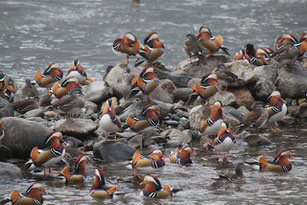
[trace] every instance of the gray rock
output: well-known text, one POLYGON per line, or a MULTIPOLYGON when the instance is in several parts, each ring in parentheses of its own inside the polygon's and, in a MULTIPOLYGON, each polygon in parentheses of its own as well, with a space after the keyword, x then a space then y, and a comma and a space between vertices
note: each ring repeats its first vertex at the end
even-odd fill
POLYGON ((191 128, 194 129, 199 130, 200 128, 200 123, 202 119, 207 119, 209 117, 210 113, 210 108, 207 106, 198 105, 198 106, 193 107, 189 113, 189 119, 191 128))
POLYGON ((1 141, 0 143, 0 161, 5 161, 10 158, 12 157, 12 152, 11 152, 10 148, 9 148, 6 146, 1 144, 1 141))
MULTIPOLYGON (((128 141, 128 144, 137 149, 142 148, 142 136, 141 135, 137 135, 133 137, 128 141)), ((144 137, 144 146, 143 148, 145 148, 149 146, 150 145, 154 144, 154 140, 151 139, 151 137, 144 137)))
POLYGON ((9 117, 14 116, 14 110, 12 106, 6 99, 2 98, 0 98, 0 119, 4 117, 9 117))
POLYGON ((173 103, 174 97, 170 94, 168 93, 159 86, 157 86, 156 89, 155 89, 150 93, 150 97, 155 100, 165 103, 173 103))
POLYGON ((119 133, 121 132, 117 133, 118 136, 126 139, 129 140, 133 137, 139 134, 137 133, 132 131, 130 132, 123 132, 119 133))
POLYGON ((254 68, 254 72, 258 80, 262 78, 263 78, 269 81, 274 82, 278 75, 282 67, 281 68, 281 64, 274 61, 271 65, 268 65, 258 66, 254 68))
POLYGON ((90 101, 87 101, 86 99, 85 104, 85 109, 86 109, 85 113, 89 115, 96 113, 98 110, 98 106, 97 104, 90 101))
POLYGON ((98 128, 98 124, 92 121, 93 120, 83 119, 79 119, 73 118, 69 123, 65 120, 60 120, 55 123, 55 130, 58 131, 62 132, 63 134, 75 137, 81 140, 87 139, 88 137, 92 135, 94 131, 98 128))
POLYGON ((111 88, 107 86, 106 85, 104 81, 95 81, 87 85, 83 86, 83 91, 85 96, 87 100, 97 104, 100 104, 109 98, 113 95, 113 92, 111 88))
POLYGON ((13 164, 9 163, 0 162, 0 173, 1 179, 21 179, 23 175, 22 172, 22 170, 17 166, 13 164))
POLYGON ((104 142, 100 142, 95 144, 93 148, 93 153, 94 157, 99 159, 106 163, 110 163, 124 161, 131 160, 133 155, 136 150, 135 148, 129 145, 123 144, 118 142, 106 141, 104 142))
POLYGON ((29 111, 24 114, 24 118, 39 117, 43 117, 44 113, 43 109, 41 108, 36 108, 38 109, 34 109, 29 111))
POLYGON ((183 132, 177 129, 172 129, 169 135, 167 136, 169 137, 168 144, 171 147, 178 147, 178 146, 190 143, 192 140, 192 136, 187 132, 183 132))
POLYGON ((223 106, 232 105, 234 105, 236 101, 236 98, 234 94, 230 92, 226 91, 222 92, 217 92, 216 94, 209 98, 209 102, 212 106, 214 103, 214 102, 218 101, 218 100, 222 102, 223 104, 223 106))
POLYGON ((180 126, 185 129, 189 129, 190 127, 190 121, 186 118, 182 117, 179 122, 179 126, 180 126))
POLYGON ((257 99, 256 100, 266 101, 266 100, 268 96, 271 91, 276 90, 276 88, 272 81, 268 80, 265 78, 260 78, 256 83, 252 89, 253 96, 257 99))
POLYGON ((257 79, 252 67, 249 63, 243 60, 237 60, 239 61, 235 61, 228 63, 226 63, 224 64, 227 70, 238 76, 239 79, 243 80, 244 84, 247 84, 254 83, 257 79))
POLYGON ((228 91, 234 94, 236 98, 236 105, 239 106, 244 106, 248 108, 249 109, 255 100, 253 96, 249 90, 248 88, 244 87, 238 87, 236 88, 229 88, 228 91))
POLYGON ((190 88, 194 87, 196 84, 200 84, 201 80, 201 78, 199 77, 197 78, 193 78, 188 82, 187 87, 190 88))
POLYGON ((175 85, 178 88, 185 87, 192 78, 193 77, 188 76, 184 74, 177 74, 173 72, 159 70, 155 70, 155 73, 160 80, 164 79, 168 79, 172 81, 175 85))
POLYGON ((191 89, 189 88, 180 88, 176 89, 171 93, 174 97, 175 102, 177 100, 181 100, 186 102, 188 100, 191 93, 191 89))
POLYGON ((179 125, 179 122, 175 120, 166 120, 163 122, 167 125, 175 126, 179 125))
POLYGON ((52 130, 49 128, 39 123, 19 118, 13 117, 7 117, 1 119, 4 129, 5 134, 2 142, 6 146, 10 148, 14 157, 28 158, 31 151, 34 147, 38 146, 39 148, 43 148, 45 145, 45 139, 52 130))
POLYGON ((272 144, 273 142, 264 136, 260 135, 253 135, 253 134, 246 136, 243 140, 247 142, 249 146, 268 146, 272 144))
POLYGON ((43 118, 39 117, 29 117, 31 118, 27 118, 27 120, 39 123, 47 127, 52 127, 53 125, 53 123, 43 118))
POLYGON ((237 111, 240 112, 243 117, 247 116, 250 112, 245 106, 239 106, 241 107, 237 108, 237 111))

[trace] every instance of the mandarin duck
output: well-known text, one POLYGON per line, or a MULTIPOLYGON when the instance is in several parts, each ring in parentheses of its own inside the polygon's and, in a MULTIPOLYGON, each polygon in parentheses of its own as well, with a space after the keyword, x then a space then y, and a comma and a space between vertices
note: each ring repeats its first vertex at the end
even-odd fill
POLYGON ((44 186, 42 183, 38 182, 33 182, 28 188, 24 194, 19 193, 19 191, 15 190, 12 191, 10 195, 10 197, 12 204, 17 205, 42 205, 44 200, 42 194, 47 194, 47 192, 44 188, 44 186))
POLYGON ((245 60, 249 62, 251 64, 258 66, 262 66, 264 64, 263 60, 259 57, 257 55, 257 51, 253 44, 246 44, 243 49, 241 49, 239 53, 236 54, 233 58, 233 60, 245 60))
POLYGON ((236 83, 238 85, 243 85, 245 84, 243 80, 241 79, 239 79, 239 77, 227 69, 224 64, 220 64, 216 66, 218 67, 212 72, 212 73, 216 74, 219 84, 222 88, 223 87, 225 88, 221 91, 226 91, 229 85, 231 85, 234 83, 236 83))
POLYGON ((151 100, 149 95, 158 85, 159 84, 159 80, 155 74, 154 75, 154 71, 153 67, 144 67, 144 68, 140 74, 139 76, 135 76, 132 81, 131 84, 130 92, 128 98, 132 97, 138 94, 142 94, 147 95, 148 100, 151 100))
POLYGON ((64 176, 65 178, 65 182, 66 184, 71 183, 82 183, 85 181, 86 175, 86 168, 85 164, 89 162, 88 158, 85 156, 79 155, 77 158, 75 166, 75 173, 71 175, 70 173, 69 175, 68 167, 65 167, 59 174, 59 176, 64 176))
POLYGON ((191 154, 195 155, 195 152, 194 152, 192 147, 188 145, 187 145, 180 151, 179 147, 178 147, 173 151, 171 153, 169 157, 170 159, 170 163, 175 163, 183 165, 188 164, 194 163, 193 162, 190 157, 191 154))
POLYGON ((285 172, 285 173, 291 170, 292 168, 292 166, 288 158, 293 158, 293 157, 290 152, 288 152, 284 150, 283 150, 279 152, 278 153, 273 161, 266 161, 264 157, 262 156, 259 157, 258 161, 260 165, 260 171, 268 171, 281 172, 285 172))
POLYGON ((146 175, 148 176, 145 176, 143 182, 139 185, 144 185, 145 183, 145 186, 141 192, 141 195, 144 196, 152 198, 163 199, 168 198, 172 196, 172 189, 169 185, 163 184, 154 176, 150 175, 146 175))
POLYGON ((54 99, 51 103, 54 107, 58 108, 62 111, 66 113, 66 121, 68 124, 71 120, 70 116, 71 114, 80 112, 80 111, 85 105, 85 100, 82 92, 82 88, 80 86, 77 86, 69 90, 69 95, 65 95, 59 99, 54 99))
POLYGON ((120 63, 123 65, 127 66, 129 62, 129 56, 136 56, 136 55, 139 51, 141 47, 141 45, 137 38, 133 33, 129 32, 124 36, 121 36, 123 37, 117 39, 113 42, 113 46, 112 49, 115 54, 121 57, 122 57, 126 58, 126 62, 120 63))
POLYGON ((37 98, 26 98, 28 99, 23 99, 19 101, 12 103, 12 107, 15 108, 13 109, 19 113, 24 114, 29 111, 35 109, 39 108, 39 103, 37 98))
POLYGON ((223 122, 219 131, 218 132, 217 136, 214 140, 214 144, 213 142, 215 148, 218 152, 219 157, 219 161, 221 161, 223 160, 220 155, 220 152, 227 152, 227 161, 229 161, 229 152, 233 147, 236 142, 236 139, 232 133, 229 128, 229 123, 223 122))
POLYGON ((223 39, 220 35, 214 36, 212 34, 210 30, 207 26, 201 26, 199 30, 199 32, 196 36, 199 40, 201 42, 202 46, 206 48, 209 52, 206 56, 205 58, 207 58, 211 56, 213 54, 219 51, 219 49, 222 49, 224 52, 225 53, 230 56, 229 52, 227 51, 230 50, 222 45, 223 41, 223 39))
POLYGON ((76 87, 80 87, 81 85, 78 80, 77 78, 69 77, 68 76, 62 83, 58 82, 56 82, 52 88, 52 91, 55 97, 59 99, 60 98, 63 96, 68 94, 70 90, 76 87))
POLYGON ((298 42, 299 55, 302 56, 306 53, 307 49, 307 31, 306 31, 302 33, 300 37, 299 44, 298 42))
POLYGON ((263 64, 266 65, 271 64, 271 57, 274 51, 272 48, 267 47, 265 48, 258 48, 256 52, 256 57, 257 57, 261 59, 262 59, 263 64))
POLYGON ((138 55, 142 57, 142 60, 141 58, 137 58, 137 59, 134 66, 136 67, 143 63, 146 60, 148 64, 147 66, 153 66, 152 64, 158 60, 158 59, 164 55, 164 46, 162 42, 160 41, 159 36, 157 33, 158 32, 150 32, 144 40, 144 46, 138 51, 138 55))
POLYGON ((293 34, 289 33, 285 33, 280 35, 279 35, 275 38, 274 43, 274 49, 277 50, 284 44, 287 43, 289 43, 293 45, 296 44, 300 43, 299 42, 293 34))
POLYGON ((0 91, 1 95, 5 96, 5 92, 6 94, 7 87, 9 83, 9 79, 3 72, 1 73, 0 74, 0 91))
POLYGON ((112 99, 108 99, 110 100, 107 100, 102 112, 99 118, 100 118, 99 123, 100 127, 105 131, 105 138, 107 141, 108 137, 108 133, 115 133, 114 141, 116 141, 116 132, 120 131, 121 129, 121 122, 119 117, 117 116, 116 115, 115 110, 112 99))
POLYGON ((295 63, 297 58, 298 58, 300 51, 300 50, 296 45, 286 41, 285 39, 280 40, 283 42, 285 41, 285 43, 282 43, 282 44, 271 56, 273 59, 280 63, 284 66, 290 66, 290 65, 295 63))
POLYGON ((93 80, 93 79, 87 76, 87 74, 84 68, 80 65, 79 60, 74 60, 73 63, 68 69, 67 77, 73 77, 78 79, 79 83, 83 85, 87 85, 94 81, 93 80))
POLYGON ((34 78, 36 82, 40 87, 44 87, 46 88, 49 95, 51 95, 49 88, 51 88, 55 82, 59 81, 61 80, 63 76, 63 72, 60 67, 59 64, 53 63, 51 63, 46 70, 42 73, 40 70, 35 73, 34 78))
POLYGON ((204 57, 204 53, 202 45, 198 39, 194 34, 189 34, 191 33, 187 34, 183 42, 183 45, 182 45, 184 53, 190 58, 190 62, 192 65, 192 58, 198 57, 198 62, 202 60, 204 57))
POLYGON ((219 175, 219 176, 221 179, 225 179, 229 181, 234 183, 241 184, 246 183, 246 178, 245 178, 243 173, 244 165, 243 163, 238 163, 236 166, 235 170, 235 174, 229 175, 219 175))
POLYGON ((221 101, 216 101, 213 106, 211 110, 209 118, 205 119, 207 120, 203 119, 200 123, 200 132, 202 132, 206 138, 206 144, 203 146, 207 147, 210 143, 209 142, 209 136, 212 135, 217 135, 220 129, 223 122, 223 105, 221 101))
POLYGON ((40 95, 38 91, 35 86, 31 83, 30 79, 26 79, 24 87, 21 88, 20 93, 20 98, 23 99, 32 98, 36 98, 38 99, 40 95))
POLYGON ((187 102, 186 101, 186 105, 189 105, 193 103, 199 96, 201 97, 203 101, 202 103, 204 103, 207 99, 207 105, 209 105, 209 98, 211 97, 221 90, 221 88, 217 79, 217 76, 218 75, 209 73, 202 77, 201 82, 200 84, 196 84, 195 86, 191 88, 192 93, 191 93, 187 102))
POLYGON ((272 91, 269 96, 268 98, 269 102, 269 106, 266 110, 268 114, 268 120, 270 131, 272 132, 276 131, 276 128, 273 127, 273 124, 278 121, 280 120, 286 115, 287 111, 287 106, 284 99, 281 96, 280 92, 278 91, 272 91))
POLYGON ((30 155, 31 159, 25 164, 29 166, 29 171, 35 167, 43 167, 44 169, 44 176, 48 175, 46 174, 46 168, 49 168, 49 174, 51 174, 51 167, 61 161, 64 157, 65 153, 65 149, 61 142, 64 142, 63 137, 61 132, 57 132, 53 131, 54 132, 49 133, 47 137, 46 138, 45 145, 49 146, 48 147, 47 149, 43 150, 39 150, 38 147, 34 147, 32 150, 30 155))
POLYGON ((5 94, 6 99, 10 102, 13 102, 14 100, 14 94, 17 92, 18 88, 16 81, 12 78, 8 76, 7 75, 8 81, 8 83, 5 94))
POLYGON ((155 150, 151 152, 148 156, 142 156, 140 152, 140 151, 137 150, 134 154, 132 158, 132 168, 148 167, 159 168, 163 167, 165 164, 165 163, 163 159, 165 159, 165 157, 162 152, 161 150, 155 150))
POLYGON ((107 190, 105 186, 105 179, 103 173, 103 169, 96 169, 95 172, 96 174, 94 179, 93 184, 90 190, 91 195, 94 199, 98 200, 107 199, 112 199, 114 194, 114 192, 118 191, 118 190, 117 186, 114 186, 107 190))

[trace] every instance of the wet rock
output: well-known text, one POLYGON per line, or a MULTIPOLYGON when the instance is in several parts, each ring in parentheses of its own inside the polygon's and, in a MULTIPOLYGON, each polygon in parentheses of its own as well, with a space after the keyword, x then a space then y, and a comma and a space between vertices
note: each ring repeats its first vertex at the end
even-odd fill
POLYGON ((106 142, 100 142, 95 144, 93 148, 93 153, 94 157, 99 159, 103 161, 105 163, 110 163, 124 161, 131 160, 133 155, 136 150, 134 147, 122 143, 109 141, 104 141, 106 142))
POLYGON ((32 148, 37 146, 42 149, 44 146, 46 136, 53 130, 39 123, 19 118, 13 117, 6 117, 1 119, 4 129, 5 134, 2 142, 6 146, 10 148, 14 157, 28 158, 32 148))
POLYGON ((9 163, 0 162, 0 175, 2 179, 21 179, 23 175, 22 174, 22 170, 17 166, 13 164, 9 163))
POLYGON ((177 88, 179 89, 175 89, 171 94, 175 97, 174 98, 175 101, 180 100, 187 102, 186 101, 188 100, 191 93, 191 89, 189 88, 177 88))
POLYGON ((98 128, 98 124, 97 124, 91 120, 85 119, 78 119, 74 118, 68 123, 67 121, 63 119, 63 120, 56 121, 55 126, 55 130, 58 131, 62 132, 63 134, 75 137, 79 139, 83 140, 87 138, 92 135, 94 131, 98 128))
POLYGON ((14 116, 14 110, 12 106, 6 99, 2 98, 0 98, 0 119, 4 117, 7 117, 14 116))
POLYGON ((230 92, 226 91, 221 91, 223 92, 219 92, 212 96, 209 100, 210 105, 211 105, 215 104, 213 103, 219 100, 220 101, 223 103, 223 106, 232 105, 236 102, 236 99, 235 95, 230 92))
POLYGON ((184 87, 186 87, 187 83, 192 79, 192 77, 182 74, 177 74, 173 72, 159 70, 155 70, 155 73, 160 80, 164 79, 168 79, 172 81, 177 88, 184 87))
POLYGON ((97 104, 100 104, 113 95, 113 92, 111 88, 106 85, 104 81, 95 81, 87 85, 83 86, 83 91, 85 96, 87 100, 97 104))
MULTIPOLYGON (((199 78, 193 78, 188 82, 187 87, 190 88, 194 87, 195 85, 200 83, 201 82, 201 78, 197 77, 199 78)), ((203 77, 202 75, 201 77, 203 77)))
POLYGON ((165 143, 167 142, 167 138, 166 140, 165 136, 157 135, 159 136, 152 136, 151 138, 154 142, 158 144, 165 143))
POLYGON ((167 136, 169 137, 168 144, 171 147, 177 147, 181 145, 190 143, 192 140, 192 136, 187 133, 189 132, 184 132, 177 129, 172 129, 169 135, 167 136))
POLYGON ((0 161, 5 161, 13 156, 12 155, 11 149, 6 146, 1 144, 1 141, 0 143, 0 161))
POLYGON ((158 86, 157 88, 153 90, 150 94, 150 97, 155 100, 166 103, 173 103, 173 97, 172 95, 168 93, 160 87, 158 86))
POLYGON ((251 93, 250 92, 246 87, 238 87, 234 89, 231 89, 230 87, 229 92, 230 92, 235 95, 236 103, 236 105, 240 106, 244 106, 249 109, 250 109, 250 107, 255 100, 251 93))
POLYGON ((260 100, 265 101, 267 97, 271 91, 276 90, 276 88, 272 81, 268 80, 265 78, 260 78, 252 88, 252 92, 254 97, 258 100, 260 100))
POLYGON ((64 134, 63 138, 65 142, 63 143, 65 146, 66 147, 75 148, 83 146, 85 144, 82 141, 74 137, 69 136, 65 135, 64 134))
POLYGON ((117 133, 118 136, 122 138, 124 138, 128 140, 129 140, 133 137, 139 134, 136 132, 130 131, 132 132, 121 132, 117 133))
POLYGON ((189 119, 191 128, 194 129, 199 130, 200 127, 200 123, 202 119, 207 119, 209 117, 210 113, 210 108, 207 106, 198 105, 198 106, 193 107, 189 113, 189 119))
POLYGON ((223 116, 224 121, 226 121, 230 123, 230 127, 232 128, 235 127, 240 124, 240 120, 235 117, 234 116, 229 114, 230 113, 224 113, 223 116))
POLYGON ((257 79, 252 67, 249 63, 243 60, 237 60, 239 61, 235 61, 228 63, 223 64, 225 65, 226 69, 238 76, 239 79, 243 80, 244 84, 247 84, 254 83, 257 79))
POLYGON ((275 84, 278 90, 281 92, 283 97, 296 98, 300 98, 305 97, 305 95, 307 91, 307 69, 303 68, 301 64, 298 65, 294 67, 296 68, 287 69, 283 69, 280 73, 276 80, 275 84))
POLYGON ((264 136, 260 135, 256 135, 250 134, 252 135, 245 136, 243 140, 248 143, 249 146, 268 146, 272 144, 273 142, 264 136))
POLYGON ((97 104, 90 101, 85 101, 85 109, 86 109, 85 113, 89 115, 90 115, 97 112, 98 110, 98 106, 97 104))

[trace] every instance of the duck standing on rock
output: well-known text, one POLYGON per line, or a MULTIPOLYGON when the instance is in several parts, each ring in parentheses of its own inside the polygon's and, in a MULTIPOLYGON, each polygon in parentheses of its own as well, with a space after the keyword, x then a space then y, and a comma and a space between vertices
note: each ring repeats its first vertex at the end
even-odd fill
POLYGON ((223 122, 219 131, 218 132, 217 136, 214 140, 214 146, 217 151, 218 151, 219 159, 217 160, 221 161, 223 160, 220 156, 220 152, 227 152, 227 161, 229 161, 229 152, 233 147, 236 142, 236 139, 232 133, 229 128, 229 123, 223 122))
POLYGON ((141 195, 144 196, 152 198, 163 199, 168 198, 172 196, 172 189, 169 185, 163 184, 154 176, 150 175, 146 175, 148 176, 145 176, 143 182, 139 185, 145 185, 145 186, 141 192, 141 195))
POLYGON ((142 94, 147 95, 148 100, 151 100, 149 95, 158 85, 159 84, 159 80, 155 74, 154 72, 154 68, 152 67, 148 67, 147 65, 142 71, 139 76, 135 76, 133 79, 131 83, 132 87, 130 88, 130 92, 128 98, 135 96, 138 94, 142 94))
POLYGON ((18 88, 16 81, 12 78, 8 76, 7 75, 8 81, 8 83, 5 94, 5 98, 10 102, 14 102, 14 94, 17 92, 18 88))
POLYGON ((180 151, 179 147, 178 147, 173 151, 171 152, 170 157, 170 163, 175 163, 183 165, 189 164, 193 163, 193 162, 190 157, 191 154, 195 155, 195 152, 194 152, 192 147, 188 145, 187 145, 180 151))
POLYGON ((257 51, 253 44, 246 44, 243 49, 241 49, 239 53, 236 54, 233 58, 233 60, 246 60, 251 64, 253 64, 257 66, 262 66, 264 64, 263 60, 259 57, 257 55, 257 51))
POLYGON ((164 166, 165 164, 164 160, 162 160, 166 158, 165 157, 162 152, 161 150, 155 150, 151 152, 148 156, 144 156, 137 150, 134 154, 132 158, 132 168, 147 167, 160 168, 164 166))
POLYGON ((221 90, 221 88, 218 81, 217 76, 216 74, 209 73, 202 77, 201 82, 200 84, 196 84, 195 86, 191 88, 192 93, 191 93, 187 102, 186 101, 186 105, 190 105, 200 96, 203 100, 202 104, 203 103, 207 100, 207 104, 209 107, 209 98, 211 97, 221 90))
POLYGON ((280 92, 275 90, 271 92, 268 98, 270 106, 267 108, 268 118, 269 128, 270 132, 275 132, 278 130, 272 125, 276 122, 280 120, 286 115, 287 111, 287 106, 284 99, 281 96, 280 92))
POLYGON ((20 192, 16 190, 11 191, 10 197, 12 204, 17 205, 42 205, 44 200, 42 194, 47 194, 47 192, 44 188, 44 186, 42 183, 38 182, 35 182, 30 185, 25 193, 25 194, 18 193, 20 192))
POLYGON ((198 57, 198 62, 201 62, 204 57, 204 53, 203 48, 200 42, 197 37, 193 34, 189 34, 191 33, 187 34, 183 42, 182 48, 185 53, 190 59, 190 63, 192 64, 192 58, 198 57))
POLYGON ((128 65, 130 56, 136 56, 139 51, 141 47, 141 45, 137 38, 133 33, 129 32, 124 36, 121 36, 123 37, 117 39, 113 42, 113 46, 112 49, 115 54, 121 57, 122 57, 126 58, 126 62, 120 64, 126 67, 128 65))
POLYGON ((51 63, 46 70, 42 73, 41 71, 37 71, 35 74, 34 78, 36 82, 40 87, 44 87, 46 88, 49 95, 51 95, 50 91, 49 90, 54 84, 56 82, 61 80, 63 76, 63 72, 60 67, 60 65, 55 63, 51 63))
POLYGON ((264 157, 262 156, 260 156, 258 160, 260 165, 260 171, 268 171, 279 172, 283 172, 285 173, 291 170, 292 168, 292 166, 289 160, 288 159, 293 157, 290 152, 288 152, 284 150, 283 150, 279 152, 278 153, 273 161, 270 162, 266 161, 264 157))
POLYGON ((120 131, 121 129, 121 122, 119 117, 117 116, 116 115, 115 110, 112 99, 108 99, 110 100, 107 100, 101 115, 100 116, 99 124, 101 128, 105 131, 105 138, 107 141, 108 137, 108 133, 115 133, 114 141, 116 141, 116 132, 120 131))
POLYGON ((84 68, 80 65, 79 60, 74 60, 73 63, 68 69, 67 77, 73 77, 78 79, 79 83, 83 85, 87 85, 94 81, 93 80, 93 79, 87 76, 87 74, 84 68))

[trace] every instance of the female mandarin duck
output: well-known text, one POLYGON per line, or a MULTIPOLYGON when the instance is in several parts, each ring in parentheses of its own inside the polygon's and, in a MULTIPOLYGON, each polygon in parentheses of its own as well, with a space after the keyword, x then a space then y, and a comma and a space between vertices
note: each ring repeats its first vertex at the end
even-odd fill
POLYGON ((43 194, 47 194, 47 192, 44 188, 43 184, 42 184, 38 182, 33 182, 28 188, 25 194, 18 193, 20 192, 16 190, 11 191, 10 197, 12 204, 17 205, 38 205, 43 204, 43 200, 44 201, 42 196, 43 194))
POLYGON ((258 48, 256 52, 256 57, 260 58, 265 66, 266 65, 273 63, 271 61, 271 57, 274 51, 272 48, 266 47, 268 48, 258 48))
POLYGON ((221 179, 225 179, 229 181, 234 183, 241 184, 246 183, 246 178, 245 178, 243 173, 244 165, 243 163, 238 163, 236 166, 235 170, 235 174, 229 175, 219 175, 219 176, 221 179))
POLYGON ((234 137, 232 133, 229 129, 229 123, 225 123, 223 122, 219 131, 218 132, 217 136, 214 140, 214 146, 215 148, 218 152, 219 157, 219 161, 220 161, 224 160, 220 157, 220 152, 227 152, 227 161, 229 161, 229 152, 233 147, 236 142, 236 138, 234 137))
POLYGON ((40 95, 36 87, 31 83, 30 79, 26 79, 24 87, 21 88, 20 93, 20 98, 23 99, 34 98, 38 99, 40 95))
POLYGON ((73 77, 78 79, 79 83, 83 85, 87 85, 94 81, 93 80, 93 79, 87 76, 87 74, 84 68, 80 65, 79 60, 74 60, 72 65, 68 68, 68 71, 67 76, 69 77, 73 77))
POLYGON ((227 48, 222 45, 223 41, 223 39, 220 35, 214 36, 212 34, 210 30, 207 26, 202 26, 201 28, 200 26, 199 32, 196 36, 204 47, 209 50, 209 52, 206 57, 207 58, 211 56, 213 54, 219 51, 219 49, 222 49, 226 54, 230 56, 230 55, 227 48))
POLYGON ((72 77, 68 77, 61 83, 59 82, 55 83, 53 87, 52 88, 53 93, 55 97, 59 99, 63 96, 68 94, 70 90, 76 87, 81 86, 77 78, 72 77))
POLYGON ((183 50, 187 56, 188 56, 190 60, 190 64, 192 64, 192 58, 198 57, 198 61, 196 62, 201 62, 201 61, 204 57, 204 53, 203 48, 197 37, 193 34, 189 33, 190 34, 187 34, 183 42, 183 46, 182 44, 183 50))
POLYGON ((217 79, 217 76, 218 75, 209 73, 210 74, 206 74, 201 80, 201 84, 196 84, 195 86, 191 88, 192 93, 191 93, 189 98, 186 104, 189 105, 194 102, 198 97, 199 95, 203 100, 203 102, 208 101, 207 104, 208 106, 209 104, 209 98, 221 90, 219 83, 217 79))
POLYGON ((117 116, 116 115, 115 110, 112 99, 108 99, 110 100, 107 100, 101 115, 100 116, 99 124, 101 128, 105 131, 105 137, 106 141, 108 138, 108 133, 112 133, 115 132, 115 136, 114 141, 116 141, 116 132, 120 131, 121 129, 121 122, 119 117, 117 116))
POLYGON ((132 168, 147 167, 160 168, 164 166, 165 164, 164 160, 162 160, 166 158, 165 157, 162 152, 161 150, 155 150, 150 153, 150 155, 146 156, 142 156, 140 152, 137 150, 134 154, 132 158, 132 168))
POLYGON ((257 55, 257 51, 253 44, 246 44, 243 49, 240 50, 240 52, 236 54, 233 58, 233 60, 246 60, 251 64, 253 64, 257 66, 261 66, 265 64, 264 63, 263 60, 259 57, 257 55))
POLYGON ((276 122, 280 120, 286 115, 287 111, 287 107, 285 103, 285 101, 281 96, 280 92, 278 91, 272 91, 269 96, 268 98, 270 106, 267 109, 268 117, 269 127, 271 132, 278 131, 272 125, 276 122))
POLYGON ((149 94, 157 87, 159 83, 159 79, 157 77, 154 73, 154 71, 153 67, 145 67, 142 71, 139 76, 135 76, 132 81, 131 83, 132 87, 131 86, 130 92, 128 98, 129 98, 141 93, 148 96, 148 100, 151 100, 149 94))
POLYGON ((64 142, 63 137, 61 132, 57 132, 53 131, 53 132, 49 133, 46 139, 45 145, 49 146, 49 148, 45 150, 39 150, 38 147, 33 148, 30 155, 31 159, 25 164, 27 164, 31 166, 28 168, 33 168, 32 165, 36 167, 43 167, 44 169, 44 176, 48 175, 46 174, 46 168, 49 168, 49 174, 51 174, 51 167, 55 164, 56 164, 62 160, 65 154, 65 149, 61 142, 64 142))
POLYGON ((124 62, 121 64, 127 66, 129 62, 129 56, 135 56, 139 51, 141 47, 141 45, 134 34, 130 32, 128 32, 125 36, 121 36, 123 37, 117 39, 113 42, 113 46, 112 49, 115 54, 121 57, 125 57, 126 58, 126 62, 124 62))
POLYGON ((143 63, 146 60, 148 64, 148 66, 152 66, 152 64, 164 55, 164 46, 162 42, 161 42, 157 33, 158 32, 150 32, 144 40, 144 44, 143 48, 140 49, 138 53, 143 59, 138 58, 136 61, 134 66, 136 67, 143 63))
POLYGON ((41 87, 46 87, 47 89, 48 94, 50 95, 49 88, 51 88, 54 83, 61 80, 63 76, 63 73, 61 69, 60 68, 59 64, 53 63, 51 63, 46 70, 42 73, 41 71, 37 71, 35 74, 34 78, 37 84, 41 87))
POLYGON ((293 158, 293 157, 290 152, 288 152, 284 150, 283 150, 279 152, 278 153, 273 161, 270 162, 266 161, 264 157, 262 156, 260 156, 258 160, 260 165, 260 171, 268 171, 281 172, 285 172, 285 173, 291 170, 292 168, 292 166, 288 158, 293 158))
POLYGON ((71 175, 68 171, 68 167, 65 167, 59 174, 59 176, 64 176, 65 178, 65 182, 66 184, 71 183, 81 183, 85 181, 86 175, 86 168, 85 164, 89 162, 88 158, 85 156, 79 155, 76 161, 75 168, 75 173, 71 175))
POLYGON ((141 193, 141 195, 148 197, 153 198, 163 199, 168 198, 172 196, 172 189, 169 185, 163 184, 154 176, 150 175, 146 175, 148 176, 145 176, 143 181, 140 185, 146 184, 141 193))
POLYGON ((185 146, 180 153, 180 150, 178 146, 174 151, 171 152, 170 157, 170 163, 175 163, 183 165, 188 164, 189 164, 193 163, 190 157, 191 154, 195 155, 195 152, 194 152, 192 147, 188 145, 189 146, 185 146))
POLYGON ((206 144, 203 146, 207 146, 210 144, 209 141, 209 136, 212 135, 217 135, 220 129, 223 122, 223 105, 221 101, 216 101, 213 106, 211 110, 209 118, 205 120, 205 119, 202 120, 200 124, 200 132, 204 133, 204 134, 206 137, 206 144))
POLYGON ((95 171, 96 173, 93 184, 90 190, 91 194, 92 197, 97 200, 108 199, 112 199, 113 197, 114 192, 118 191, 118 187, 114 186, 106 191, 105 185, 105 181, 103 173, 103 169, 96 169, 95 171))

